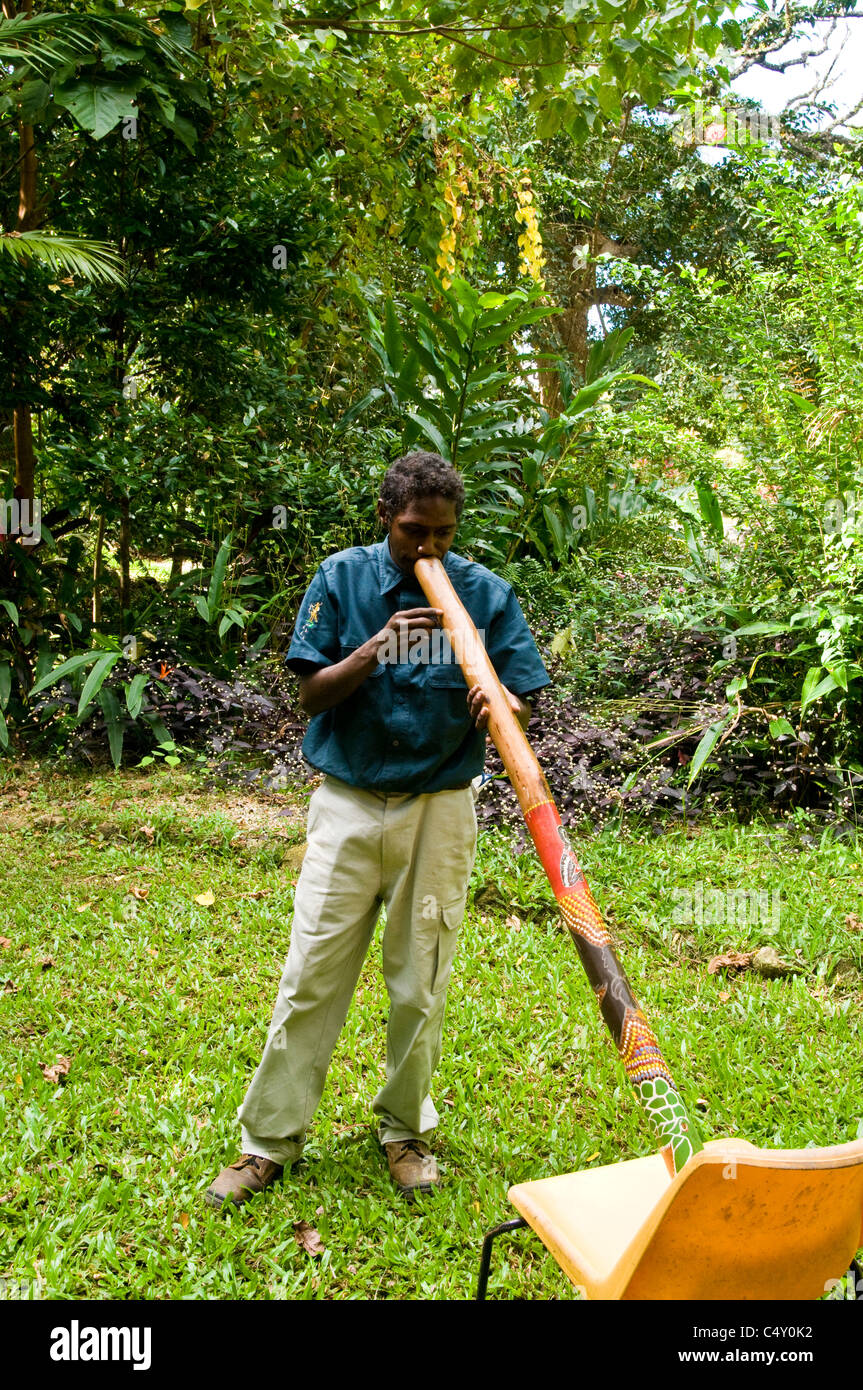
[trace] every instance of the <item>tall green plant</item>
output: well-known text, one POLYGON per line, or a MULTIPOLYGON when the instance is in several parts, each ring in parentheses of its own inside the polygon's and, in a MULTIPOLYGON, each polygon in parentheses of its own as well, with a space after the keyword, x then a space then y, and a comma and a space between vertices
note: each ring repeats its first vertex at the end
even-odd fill
POLYGON ((577 541, 566 463, 575 443, 601 398, 620 380, 648 381, 616 364, 631 337, 631 330, 611 334, 591 351, 585 383, 579 388, 564 387, 564 411, 553 419, 537 401, 533 389, 539 362, 530 340, 530 326, 559 311, 539 301, 541 290, 480 293, 459 276, 445 289, 438 275, 428 271, 431 295, 409 294, 401 316, 392 299, 386 300, 381 318, 369 308, 370 343, 382 367, 383 386, 375 387, 344 416, 344 425, 381 398, 388 398, 403 420, 403 447, 429 446, 463 472, 468 503, 483 512, 484 524, 479 546, 504 561, 511 560, 525 542, 546 558, 563 558, 577 541))
MULTIPOLYGON (((551 418, 545 410, 539 410, 539 428, 521 464, 520 484, 524 502, 517 533, 513 536, 506 557, 509 562, 530 543, 547 559, 550 551, 557 560, 563 560, 582 543, 587 528, 596 517, 596 497, 591 488, 585 486, 576 502, 577 460, 581 434, 588 430, 602 399, 616 386, 630 380, 649 386, 655 385, 647 378, 618 365, 633 335, 633 329, 616 330, 590 347, 582 386, 575 387, 570 373, 561 374, 563 409, 559 415, 551 418)), ((605 502, 608 516, 621 501, 610 488, 605 502)), ((645 500, 630 487, 626 495, 640 509, 645 500)))
POLYGON ((539 303, 539 292, 479 293, 465 279, 455 276, 448 289, 431 270, 427 271, 430 295, 416 293, 405 295, 405 309, 401 318, 392 299, 386 299, 382 319, 369 306, 370 343, 382 367, 383 387, 373 389, 343 418, 346 422, 386 394, 403 419, 403 443, 406 450, 422 442, 467 474, 485 471, 506 472, 513 453, 524 448, 523 430, 519 432, 519 417, 534 404, 528 388, 528 375, 533 364, 529 344, 522 343, 522 360, 511 345, 532 324, 558 311, 539 303))

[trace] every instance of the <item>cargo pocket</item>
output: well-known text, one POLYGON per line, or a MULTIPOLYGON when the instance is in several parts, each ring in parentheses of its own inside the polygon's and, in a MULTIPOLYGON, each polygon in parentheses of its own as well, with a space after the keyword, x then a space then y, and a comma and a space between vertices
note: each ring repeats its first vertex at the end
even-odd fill
POLYGON ((440 908, 440 926, 435 957, 435 965, 432 992, 438 994, 444 991, 447 986, 457 943, 457 932, 463 918, 466 904, 466 896, 440 908))

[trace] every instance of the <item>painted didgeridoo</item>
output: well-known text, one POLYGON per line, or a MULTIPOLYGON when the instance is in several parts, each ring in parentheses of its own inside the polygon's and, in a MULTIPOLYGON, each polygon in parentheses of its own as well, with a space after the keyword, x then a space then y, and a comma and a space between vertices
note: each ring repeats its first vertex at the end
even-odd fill
POLYGON ((544 774, 514 713, 473 623, 455 591, 440 560, 423 556, 415 564, 415 575, 431 606, 442 611, 442 625, 469 687, 482 686, 489 708, 488 730, 507 771, 538 854, 626 1072, 652 1122, 670 1175, 674 1176, 703 1144, 690 1120, 655 1037, 632 992, 611 938, 573 851, 544 774))

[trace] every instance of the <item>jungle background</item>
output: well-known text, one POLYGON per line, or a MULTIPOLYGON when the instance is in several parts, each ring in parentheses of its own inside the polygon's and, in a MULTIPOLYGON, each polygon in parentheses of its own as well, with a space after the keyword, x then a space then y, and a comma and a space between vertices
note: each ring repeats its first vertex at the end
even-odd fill
MULTIPOLYGON (((806 65, 856 10, 835 0, 653 6, 649 0, 328 5, 278 3, 46 5, 4 0, 0 34, 0 753, 7 853, 6 992, 58 990, 63 949, 96 953, 108 919, 129 951, 171 952, 171 911, 157 917, 164 943, 139 935, 157 898, 140 877, 141 854, 183 841, 192 857, 166 871, 204 921, 215 905, 207 864, 252 864, 243 910, 267 916, 260 969, 277 960, 284 931, 264 910, 287 852, 281 833, 236 856, 252 796, 292 823, 310 789, 294 681, 283 662, 302 592, 327 553, 380 539, 374 505, 387 464, 411 448, 434 448, 463 471, 468 501, 455 546, 513 583, 554 681, 535 712, 530 734, 564 817, 586 837, 599 872, 629 844, 621 891, 639 922, 638 873, 657 874, 657 836, 673 836, 662 881, 756 882, 760 836, 792 910, 779 934, 730 914, 702 922, 689 945, 698 972, 732 947, 751 959, 714 968, 704 986, 716 992, 729 970, 756 1009, 767 982, 749 968, 764 936, 783 953, 789 1048, 816 1025, 856 1031, 861 997, 857 825, 863 770, 863 457, 860 372, 863 216, 860 129, 822 84, 772 112, 731 88, 740 74, 806 65), (25 839, 64 882, 62 901, 33 907, 18 856, 25 839), (778 867, 790 854, 812 856, 804 889, 778 867), (207 804, 201 833, 185 797, 207 804)), ((487 838, 474 907, 489 930, 526 929, 538 890, 507 857, 521 824, 512 791, 498 778, 477 802, 487 838)), ((44 1072, 76 1027, 47 1007, 43 1023, 12 1030, 11 1103, 25 1104, 22 1155, 43 1142, 47 1102, 72 1088, 44 1072), (27 1061, 33 1033, 46 1041, 44 1062, 27 1061)), ((109 1289, 128 1257, 98 1249, 100 1187, 69 1214, 74 1287, 109 1289)), ((139 997, 131 978, 78 1001, 86 1044, 106 999, 139 997)), ((652 914, 630 947, 687 953, 652 914)), ((44 1232, 18 1247, 18 1271, 44 1257, 44 1232)), ((136 1236, 138 1274, 147 1285, 157 1244, 136 1236)), ((346 1265, 315 1293, 357 1290, 346 1265)), ((848 1135, 859 1121, 859 1090, 845 1081, 848 1135)), ((575 1146, 596 1158, 612 1141, 604 1131, 575 1146)), ((169 1295, 183 1279, 183 1211, 169 1295)), ((205 1288, 237 1297, 234 1267, 205 1288)), ((670 1018, 689 996, 668 974, 670 1018)), ((396 1296, 390 1280, 361 1284, 364 1296, 396 1296)), ((216 971, 204 932, 199 983, 216 971)), ((217 1097, 241 1085, 233 1069, 214 1082, 217 1097)), ((10 1187, 11 1212, 42 1201, 10 1187)), ((270 1288, 252 1262, 246 1292, 270 1288)), ((561 1137, 560 1162, 574 1162, 571 1137, 561 1137)), ((817 1066, 842 1067, 830 1044, 817 1066)), ((807 1072, 810 1091, 836 1092, 807 1072)))

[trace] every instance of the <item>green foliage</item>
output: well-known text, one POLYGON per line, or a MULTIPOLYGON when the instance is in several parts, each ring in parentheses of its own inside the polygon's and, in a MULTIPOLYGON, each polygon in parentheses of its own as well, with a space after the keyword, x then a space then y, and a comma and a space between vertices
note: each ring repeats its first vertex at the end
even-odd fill
MULTIPOLYGON (((755 714, 758 699, 785 704, 793 725, 832 720, 839 761, 859 757, 859 716, 863 659, 860 485, 863 478, 858 425, 861 404, 857 345, 860 337, 861 262, 859 187, 841 158, 813 179, 801 168, 763 154, 735 157, 725 178, 751 201, 749 237, 728 246, 719 264, 683 263, 674 276, 650 272, 650 333, 634 354, 659 380, 661 391, 630 403, 623 418, 596 417, 586 451, 584 505, 591 520, 581 539, 594 555, 621 556, 625 544, 633 562, 660 577, 675 576, 650 607, 651 620, 711 630, 727 651, 719 668, 748 679, 746 713, 755 714), (626 527, 611 532, 613 498, 620 485, 630 500, 626 527), (587 487, 606 499, 598 507, 587 487)), ((717 740, 705 729, 700 753, 714 757, 737 712, 735 698, 717 740)))
MULTIPOLYGON (((528 559, 581 578, 603 564, 676 576, 661 602, 668 621, 721 623, 724 631, 811 612, 759 666, 798 698, 811 668, 805 715, 827 708, 853 714, 858 689, 857 536, 847 499, 860 487, 853 346, 859 334, 858 213, 853 177, 737 158, 713 169, 679 146, 651 103, 695 97, 700 61, 720 80, 735 22, 701 0, 658 14, 645 5, 476 6, 435 19, 434 34, 396 34, 409 11, 389 2, 373 15, 316 16, 231 0, 218 11, 95 11, 0 20, 0 122, 14 147, 19 118, 32 123, 46 222, 21 237, 0 233, 0 327, 9 366, 0 408, 30 407, 47 539, 29 556, 0 556, 0 579, 22 622, 0 609, 0 742, 29 728, 27 694, 52 666, 110 639, 152 630, 187 659, 230 672, 249 649, 284 645, 300 591, 324 552, 375 539, 374 498, 385 464, 401 450, 427 443, 464 469, 471 504, 458 543, 497 566, 528 559), (517 193, 530 180, 547 283, 518 291, 517 193), (594 304, 588 360, 549 347, 577 300, 594 304), (459 272, 448 286, 418 269, 432 263, 449 228, 459 272), (846 510, 829 536, 808 523, 831 494, 846 510), (122 248, 114 279, 98 278, 93 250, 122 248), (586 279, 574 270, 573 247, 597 233, 586 279)), ((146 691, 94 662, 86 716, 100 709, 114 757, 128 720, 147 716, 146 691)), ((19 169, 7 160, 0 225, 15 225, 19 169)), ((44 720, 57 734, 77 716, 57 708, 44 720)), ((11 470, 9 434, 0 467, 11 470)))
MULTIPOLYGON (((40 677, 27 693, 29 702, 46 690, 55 689, 67 678, 72 678, 72 684, 82 683, 76 711, 78 725, 87 719, 98 699, 104 719, 112 762, 116 768, 121 764, 126 725, 117 693, 105 684, 123 657, 123 651, 107 649, 101 645, 94 649, 74 655, 40 677)), ((120 684, 127 712, 132 723, 136 722, 142 715, 144 693, 149 677, 140 673, 128 681, 120 684)), ((43 718, 54 712, 58 707, 49 703, 41 712, 43 718)))
MULTIPOLYGON (((405 296, 411 322, 402 324, 393 301, 387 299, 382 322, 369 307, 370 341, 382 367, 385 390, 392 403, 404 416, 403 447, 407 451, 421 442, 473 479, 481 472, 507 472, 511 467, 511 455, 523 445, 524 428, 519 432, 517 414, 533 405, 525 384, 531 361, 516 361, 510 349, 515 338, 554 310, 538 303, 539 292, 480 293, 458 276, 447 289, 435 272, 427 271, 430 293, 405 296)), ((376 389, 348 413, 347 420, 382 394, 376 389)))
POLYGON ((118 284, 122 283, 122 263, 116 252, 105 243, 78 237, 64 237, 31 231, 0 234, 0 250, 19 260, 26 260, 32 256, 56 271, 79 275, 91 282, 109 281, 118 284))
POLYGON ((564 560, 578 544, 580 528, 569 497, 572 456, 602 397, 623 380, 651 384, 645 377, 616 365, 632 336, 632 329, 614 333, 591 349, 581 389, 565 382, 562 412, 554 418, 538 404, 530 388, 530 377, 540 366, 531 349, 527 330, 554 312, 538 301, 541 292, 481 293, 457 276, 447 290, 431 270, 427 271, 432 295, 412 294, 405 298, 410 321, 403 323, 392 300, 387 300, 382 320, 369 308, 370 341, 382 367, 384 387, 374 388, 346 414, 345 424, 385 395, 404 418, 402 445, 405 451, 422 443, 462 470, 468 507, 484 516, 468 534, 468 544, 500 560, 511 561, 525 542, 546 559, 564 560))
POLYGON ((192 750, 179 746, 170 738, 157 744, 150 753, 141 758, 137 766, 143 768, 154 766, 162 766, 173 768, 181 766, 184 758, 191 759, 200 764, 205 761, 203 755, 195 754, 192 750))

